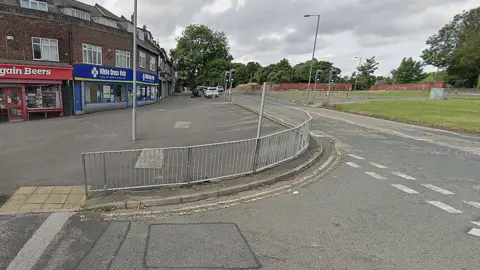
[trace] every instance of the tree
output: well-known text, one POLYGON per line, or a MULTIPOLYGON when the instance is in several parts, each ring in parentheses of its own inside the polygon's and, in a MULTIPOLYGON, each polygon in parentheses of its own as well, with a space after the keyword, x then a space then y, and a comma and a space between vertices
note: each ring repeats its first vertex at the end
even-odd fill
MULTIPOLYGON (((294 73, 292 82, 297 82, 308 83, 310 74, 310 67, 313 60, 307 60, 309 61, 299 63, 293 67, 294 73)), ((319 82, 328 82, 328 74, 332 67, 333 67, 333 63, 325 61, 319 61, 315 58, 313 61, 312 75, 311 82, 314 82, 314 78, 316 70, 322 70, 322 76, 319 82)), ((340 73, 336 75, 339 76, 340 73)))
POLYGON ((404 57, 398 68, 391 71, 392 76, 396 83, 408 83, 419 82, 424 79, 426 75, 423 71, 423 63, 420 61, 415 61, 410 57, 408 58, 404 57))
POLYGON ((452 21, 440 29, 438 33, 430 37, 426 42, 428 48, 423 51, 421 56, 425 62, 438 68, 447 70, 448 74, 453 77, 453 83, 457 86, 480 86, 480 10, 480 6, 469 11, 465 11, 460 14, 455 15, 452 21))
POLYGON ((246 66, 248 77, 249 75, 249 79, 248 82, 249 82, 253 81, 253 77, 258 70, 263 67, 257 62, 248 62, 246 66))
POLYGON ((214 74, 210 75, 210 69, 214 68, 216 64, 220 64, 225 65, 225 61, 229 63, 233 59, 229 52, 229 46, 227 37, 224 32, 217 32, 204 25, 189 25, 182 33, 182 35, 176 39, 177 45, 171 52, 172 57, 174 57, 178 63, 179 79, 186 85, 193 89, 197 84, 206 84, 214 81, 213 77, 219 74, 214 74))
POLYGON ((446 71, 439 71, 437 72, 430 72, 426 74, 426 77, 420 82, 448 82, 452 79, 448 74, 446 71))
POLYGON ((197 80, 198 85, 211 86, 222 85, 224 80, 224 75, 226 70, 230 70, 232 68, 232 64, 228 60, 224 59, 214 59, 206 64, 202 72, 199 72, 197 80))
POLYGON ((378 63, 375 58, 375 55, 374 57, 368 58, 366 59, 365 63, 358 67, 357 68, 358 74, 357 85, 357 89, 367 89, 374 85, 376 81, 376 76, 375 78, 374 73, 378 68, 378 63))
POLYGON ((235 75, 233 81, 233 85, 235 86, 240 84, 244 84, 248 83, 250 79, 250 75, 249 73, 246 65, 242 63, 232 63, 233 67, 235 70, 235 75))

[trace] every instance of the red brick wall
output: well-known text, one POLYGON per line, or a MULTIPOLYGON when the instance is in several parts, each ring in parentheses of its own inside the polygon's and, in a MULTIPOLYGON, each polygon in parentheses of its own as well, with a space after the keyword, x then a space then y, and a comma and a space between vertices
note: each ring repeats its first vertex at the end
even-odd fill
MULTIPOLYGON (((279 91, 292 90, 307 90, 308 88, 308 83, 282 83, 278 84, 274 84, 273 90, 279 91)), ((334 91, 349 91, 353 88, 351 84, 341 83, 332 83, 331 88, 334 91)), ((328 83, 318 83, 316 87, 317 91, 321 91, 328 90, 328 83)), ((314 85, 313 82, 310 86, 310 90, 314 88, 314 85)))
POLYGON ((429 83, 431 82, 427 82, 425 83, 413 83, 407 84, 385 85, 379 85, 373 86, 368 90, 375 91, 392 91, 411 90, 429 90, 432 88, 443 88, 447 87, 447 83, 441 82, 437 82, 429 83))
POLYGON ((40 19, 31 18, 12 14, 4 14, 0 13, 0 35, 1 39, 0 46, 0 58, 5 59, 7 58, 7 47, 5 43, 5 36, 9 35, 14 37, 14 40, 8 40, 8 59, 25 60, 33 60, 32 43, 31 37, 39 37, 44 38, 57 39, 59 44, 59 58, 60 62, 69 62, 68 49, 68 30, 64 23, 40 19))
MULTIPOLYGON (((131 61, 130 66, 133 67, 133 55, 132 51, 133 43, 133 38, 131 33, 118 29, 97 24, 91 21, 82 20, 74 17, 48 12, 44 12, 0 4, 0 59, 7 59, 7 49, 4 39, 5 35, 12 35, 14 40, 8 40, 8 59, 25 60, 33 60, 32 46, 31 37, 36 37, 57 39, 59 43, 59 62, 69 63, 69 61, 83 63, 83 57, 82 44, 90 44, 102 47, 102 64, 106 66, 116 66, 116 50, 130 51, 131 57, 131 61)), ((149 69, 150 55, 155 56, 147 50, 141 50, 147 53, 147 67, 138 69, 146 72, 155 73, 149 69)))

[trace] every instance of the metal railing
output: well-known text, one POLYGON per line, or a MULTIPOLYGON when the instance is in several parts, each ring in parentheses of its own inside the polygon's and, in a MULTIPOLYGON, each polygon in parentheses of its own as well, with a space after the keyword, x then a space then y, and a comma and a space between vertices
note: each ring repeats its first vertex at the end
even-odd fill
POLYGON ((184 185, 209 181, 215 181, 250 174, 273 167, 281 163, 295 158, 301 154, 308 148, 309 143, 310 117, 299 125, 283 131, 257 138, 227 142, 194 146, 163 148, 155 148, 132 150, 110 151, 81 153, 84 171, 85 189, 87 196, 89 192, 95 192, 160 187, 184 185))

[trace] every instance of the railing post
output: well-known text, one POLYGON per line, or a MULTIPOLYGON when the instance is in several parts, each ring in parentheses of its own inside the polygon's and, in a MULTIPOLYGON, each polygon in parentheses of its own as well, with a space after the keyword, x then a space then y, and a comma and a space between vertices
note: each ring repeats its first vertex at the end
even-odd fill
POLYGON ((104 192, 105 191, 107 190, 107 174, 105 158, 105 152, 103 152, 101 153, 102 157, 103 173, 104 192))
POLYGON ((85 194, 87 200, 88 198, 88 191, 87 174, 86 163, 85 158, 85 154, 82 153, 82 161, 84 176, 84 182, 85 194))
POLYGON ((192 149, 190 146, 188 149, 187 167, 187 181, 189 185, 191 182, 190 178, 191 174, 191 166, 192 162, 191 164, 192 153, 192 149))
POLYGON ((258 158, 260 147, 260 140, 262 139, 258 138, 257 137, 255 144, 255 150, 253 162, 252 167, 253 168, 253 172, 256 172, 258 164, 257 165, 258 158))

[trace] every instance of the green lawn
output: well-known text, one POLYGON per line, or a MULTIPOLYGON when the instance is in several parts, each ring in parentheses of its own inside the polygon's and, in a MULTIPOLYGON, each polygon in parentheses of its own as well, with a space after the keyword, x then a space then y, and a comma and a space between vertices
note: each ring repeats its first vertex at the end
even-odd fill
POLYGON ((415 91, 411 90, 413 91, 384 91, 386 92, 380 91, 351 91, 347 93, 350 95, 366 95, 373 96, 398 97, 429 97, 430 93, 429 89, 425 91, 421 90, 415 91))
POLYGON ((377 101, 366 103, 361 103, 340 105, 336 105, 335 109, 343 111, 353 112, 375 117, 428 126, 460 131, 476 133, 480 133, 480 99, 474 99, 468 100, 466 99, 457 100, 431 100, 377 101))

